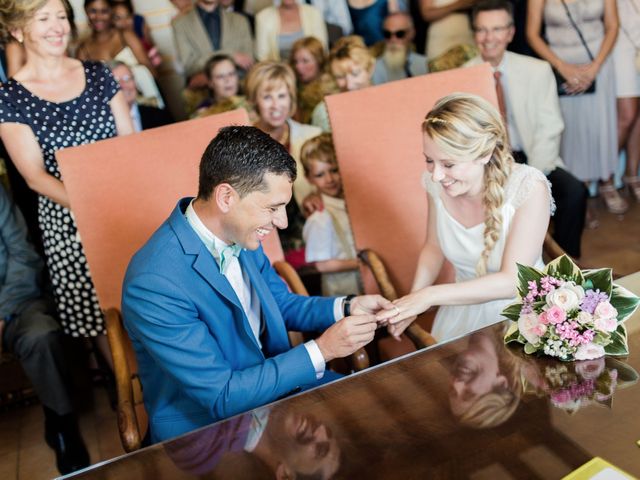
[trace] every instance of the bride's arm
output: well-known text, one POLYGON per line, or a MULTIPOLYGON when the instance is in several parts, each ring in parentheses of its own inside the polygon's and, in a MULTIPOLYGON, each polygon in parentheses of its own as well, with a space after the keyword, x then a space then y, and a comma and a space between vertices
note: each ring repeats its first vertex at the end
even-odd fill
POLYGON ((477 304, 499 299, 510 298, 516 296, 517 264, 533 265, 539 256, 549 221, 550 193, 543 181, 536 181, 532 186, 531 193, 515 213, 504 251, 500 271, 463 282, 428 286, 412 293, 394 302, 397 308, 386 310, 378 315, 378 319, 388 321, 393 324, 422 313, 432 306, 477 304))

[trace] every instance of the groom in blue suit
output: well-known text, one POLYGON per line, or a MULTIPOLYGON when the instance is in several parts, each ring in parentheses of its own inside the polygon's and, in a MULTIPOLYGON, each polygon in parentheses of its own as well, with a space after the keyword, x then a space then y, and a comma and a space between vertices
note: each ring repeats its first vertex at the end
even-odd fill
POLYGON ((208 146, 201 159, 198 197, 181 199, 170 216, 131 260, 124 281, 122 306, 124 322, 136 352, 149 420, 152 441, 161 441, 273 401, 292 392, 324 383, 333 378, 324 372, 326 361, 349 355, 372 340, 377 326, 374 314, 389 302, 379 296, 332 298, 305 297, 292 294, 272 268, 259 243, 274 229, 287 227, 285 207, 291 198, 297 165, 284 147, 256 128, 235 126, 223 128, 208 146), (325 332, 316 339, 291 349, 287 330, 325 332))

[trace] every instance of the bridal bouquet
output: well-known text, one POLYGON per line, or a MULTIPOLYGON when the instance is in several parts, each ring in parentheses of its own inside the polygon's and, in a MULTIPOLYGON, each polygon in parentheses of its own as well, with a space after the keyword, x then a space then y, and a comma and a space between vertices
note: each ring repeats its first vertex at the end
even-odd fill
POLYGON ((640 299, 627 290, 612 283, 611 269, 580 270, 567 256, 561 256, 547 265, 543 271, 528 266, 518 265, 518 284, 519 301, 507 307, 501 314, 514 321, 505 336, 505 343, 517 342, 523 344, 526 354, 541 353, 566 361, 595 359, 605 355, 622 356, 628 354, 627 335, 623 323, 636 310, 640 299))

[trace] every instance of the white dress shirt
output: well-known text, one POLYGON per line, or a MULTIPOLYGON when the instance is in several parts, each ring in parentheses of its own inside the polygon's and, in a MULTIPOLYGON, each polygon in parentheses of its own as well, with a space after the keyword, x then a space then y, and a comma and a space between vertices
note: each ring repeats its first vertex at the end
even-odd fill
MULTIPOLYGON (((261 306, 256 291, 252 288, 248 274, 242 271, 238 257, 232 257, 225 272, 221 272, 227 279, 236 294, 249 323, 251 330, 258 345, 263 348, 260 340, 261 318, 261 306)), ((185 213, 185 217, 190 225, 220 266, 220 254, 227 244, 212 233, 204 224, 193 209, 193 199, 185 213)), ((322 354, 317 344, 313 339, 304 344, 312 362, 318 379, 323 377, 326 365, 322 354)), ((334 317, 336 321, 342 317, 342 297, 334 301, 334 317)))
POLYGON ((507 77, 508 77, 506 65, 507 61, 506 55, 504 55, 501 62, 493 71, 499 71, 501 75, 500 77, 505 99, 507 115, 507 124, 510 146, 513 151, 523 151, 523 143, 518 131, 517 131, 515 118, 513 114, 512 102, 509 94, 507 77))

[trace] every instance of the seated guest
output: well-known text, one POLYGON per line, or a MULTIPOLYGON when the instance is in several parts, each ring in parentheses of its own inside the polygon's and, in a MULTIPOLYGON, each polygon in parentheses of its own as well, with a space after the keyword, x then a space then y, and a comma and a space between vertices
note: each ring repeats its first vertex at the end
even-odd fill
POLYGON ((301 156, 305 174, 309 182, 316 187, 321 195, 324 207, 321 211, 314 212, 306 221, 303 232, 305 243, 305 258, 307 262, 313 263, 317 270, 322 273, 322 294, 326 296, 362 293, 357 256, 343 194, 342 184, 331 134, 325 133, 309 140, 302 147, 301 156))
POLYGON ((205 70, 208 80, 208 85, 210 93, 210 97, 206 98, 197 108, 194 116, 198 118, 221 113, 239 108, 243 108, 250 109, 245 97, 239 94, 239 80, 237 68, 231 56, 224 54, 216 54, 210 58, 205 66, 205 70))
MULTIPOLYGON (((375 59, 365 45, 361 37, 355 35, 341 38, 335 45, 330 54, 329 63, 330 71, 339 90, 343 92, 359 90, 370 86, 375 64, 375 59)), ((312 124, 319 127, 325 132, 331 131, 326 103, 322 101, 314 110, 312 117, 312 124)))
POLYGON ((423 150, 427 168, 423 180, 427 191, 429 212, 426 242, 420 254, 411 294, 395 301, 395 305, 377 316, 380 321, 389 320, 389 332, 396 337, 420 314, 432 307, 439 306, 431 332, 438 341, 445 341, 500 321, 502 309, 515 300, 516 295, 517 263, 543 268, 542 247, 552 207, 552 201, 547 180, 538 169, 514 163, 508 143, 506 130, 499 113, 489 102, 475 95, 456 93, 439 100, 423 121, 423 150), (447 259, 455 268, 455 283, 432 285, 447 259))
POLYGON ((174 121, 171 115, 168 111, 152 106, 137 103, 138 93, 132 71, 124 62, 113 61, 108 63, 115 80, 117 81, 130 109, 130 115, 133 122, 134 130, 137 132, 148 129, 170 124, 174 121))
POLYGON ((553 236, 560 246, 572 256, 580 258, 581 252, 580 246, 587 204, 587 190, 583 183, 566 170, 559 155, 562 132, 564 125, 560 109, 555 78, 548 62, 511 52, 506 50, 514 35, 515 31, 512 14, 512 3, 506 0, 483 0, 474 7, 472 16, 476 42, 480 55, 466 64, 479 64, 483 61, 489 62, 493 68, 503 117, 509 133, 508 138, 516 160, 530 165, 542 171, 550 182, 557 209, 554 218, 553 236))
POLYGON ((330 76, 324 73, 326 59, 322 43, 314 37, 305 37, 295 42, 292 48, 289 63, 295 72, 297 80, 297 92, 298 98, 295 119, 303 123, 310 123, 313 110, 323 99, 325 95, 334 91, 335 87, 330 76))
POLYGON ((42 403, 45 415, 45 441, 55 452, 58 471, 65 474, 87 467, 90 463, 88 453, 81 437, 69 393, 69 376, 70 368, 65 357, 62 331, 54 316, 55 309, 51 301, 44 297, 40 287, 43 263, 27 239, 27 230, 21 213, 12 203, 4 188, 0 186, 0 352, 8 350, 16 355, 42 403))
POLYGON ((319 385, 338 377, 325 371, 325 362, 349 355, 372 340, 376 329, 374 313, 389 302, 378 296, 319 298, 299 296, 290 292, 271 266, 260 245, 267 234, 287 225, 285 207, 291 198, 297 164, 281 145, 255 127, 234 126, 222 128, 206 149, 201 160, 198 197, 181 199, 175 210, 131 260, 123 285, 123 315, 138 361, 152 441, 160 441, 263 405, 295 391, 319 385), (287 334, 288 329, 299 331, 324 331, 316 340, 291 348, 287 334))
POLYGON ((215 53, 226 53, 231 55, 236 65, 245 70, 249 69, 253 63, 253 42, 250 26, 246 17, 234 12, 230 12, 220 8, 217 0, 197 0, 195 8, 188 10, 174 18, 171 23, 178 59, 181 64, 187 78, 189 88, 202 88, 207 86, 207 78, 203 70, 206 61, 215 53))
POLYGON ((156 71, 147 54, 142 43, 133 31, 120 31, 116 29, 112 19, 112 11, 111 4, 106 0, 87 0, 84 5, 91 32, 89 36, 80 41, 77 51, 77 58, 84 61, 88 60, 105 61, 116 60, 126 63, 133 71, 138 89, 145 98, 153 98, 159 107, 164 107, 164 102, 154 79, 156 71))
POLYGON ((143 16, 135 13, 131 0, 112 0, 112 9, 113 21, 115 28, 122 32, 127 31, 133 32, 140 40, 151 62, 154 67, 159 67, 162 62, 162 58, 152 38, 150 29, 143 16))
POLYGON ((388 15, 383 24, 383 33, 385 38, 383 55, 376 62, 373 77, 373 83, 377 85, 391 81, 398 80, 427 73, 427 57, 414 52, 412 42, 415 35, 415 31, 411 17, 407 14, 398 12, 388 15))
POLYGON ((244 0, 220 0, 220 6, 228 12, 235 12, 246 17, 249 22, 251 29, 252 33, 254 33, 255 24, 255 20, 254 16, 247 13, 243 11, 241 6, 244 0))
POLYGON ((328 48, 328 39, 326 25, 320 11, 311 5, 298 4, 296 0, 279 0, 279 5, 266 8, 256 15, 256 57, 259 61, 268 60, 278 61, 288 59, 293 45, 296 41, 304 37, 311 36, 316 37, 322 44, 325 52, 328 48))

